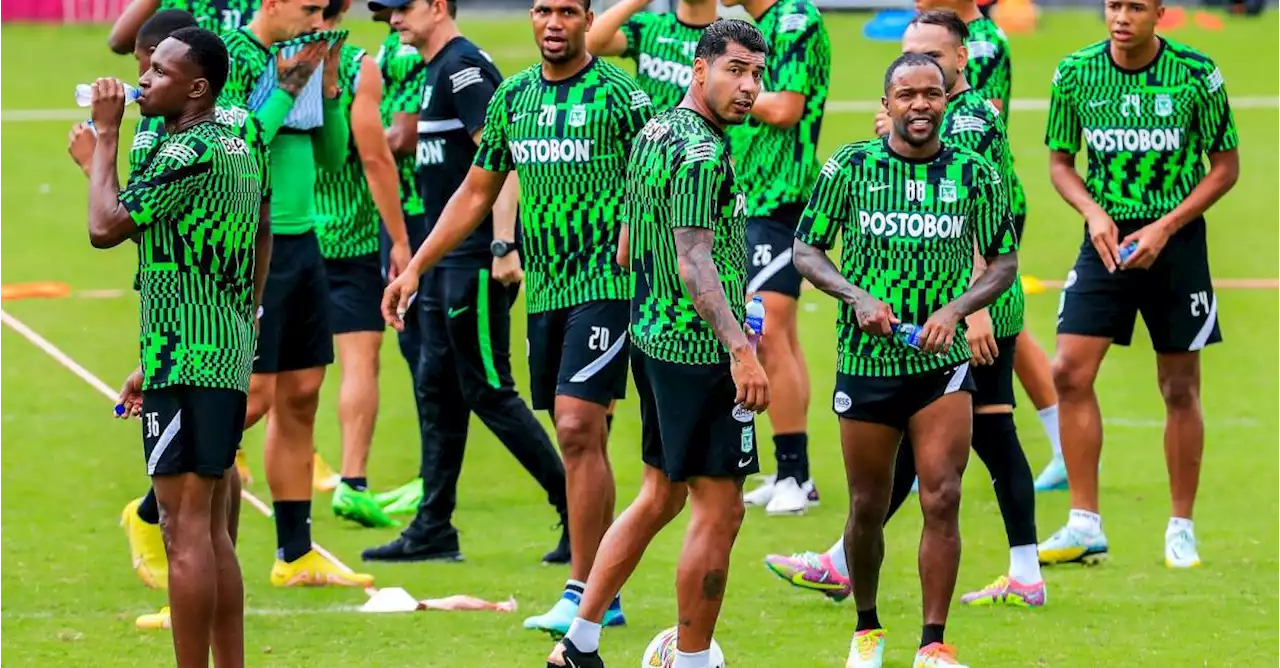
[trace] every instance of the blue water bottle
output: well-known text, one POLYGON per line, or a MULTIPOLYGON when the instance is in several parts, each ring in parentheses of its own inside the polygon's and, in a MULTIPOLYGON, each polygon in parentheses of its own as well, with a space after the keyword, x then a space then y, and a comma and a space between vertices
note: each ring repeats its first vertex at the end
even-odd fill
POLYGON ((746 327, 752 332, 749 335, 749 340, 754 349, 756 349, 759 341, 764 332, 765 310, 762 297, 757 295, 746 305, 745 322, 746 327))
POLYGON ((916 349, 920 349, 919 341, 921 328, 911 323, 900 323, 892 326, 894 335, 903 343, 908 346, 916 349))
POLYGON ((1130 258, 1137 249, 1139 245, 1137 241, 1133 241, 1119 249, 1119 255, 1120 263, 1123 264, 1130 258))

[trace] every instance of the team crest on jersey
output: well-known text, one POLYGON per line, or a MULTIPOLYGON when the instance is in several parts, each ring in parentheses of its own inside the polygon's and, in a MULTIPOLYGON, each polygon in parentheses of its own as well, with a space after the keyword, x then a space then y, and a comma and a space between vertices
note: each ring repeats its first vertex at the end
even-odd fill
POLYGON ((1167 94, 1158 94, 1155 98, 1155 112, 1158 116, 1167 117, 1173 114, 1173 102, 1171 96, 1167 94))
POLYGON ((583 104, 575 104, 570 109, 567 120, 567 125, 574 127, 582 127, 586 124, 587 116, 586 106, 583 104))
POLYGON ((939 181, 938 194, 939 200, 944 203, 953 203, 957 201, 957 189, 954 180, 943 179, 939 181))

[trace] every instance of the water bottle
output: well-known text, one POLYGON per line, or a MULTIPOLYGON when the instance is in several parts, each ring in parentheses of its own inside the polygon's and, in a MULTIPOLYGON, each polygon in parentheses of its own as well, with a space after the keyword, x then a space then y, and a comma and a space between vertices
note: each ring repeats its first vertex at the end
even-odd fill
POLYGON ((1128 260, 1137 249, 1139 244, 1137 241, 1132 241, 1127 245, 1120 248, 1119 253, 1120 263, 1123 264, 1128 260))
POLYGON ((900 323, 892 327, 894 335, 903 343, 908 346, 916 349, 920 349, 919 341, 921 328, 911 323, 900 323))
MULTIPOLYGON (((78 107, 89 107, 92 103, 93 93, 91 84, 78 84, 75 89, 75 100, 78 107)), ((125 101, 126 105, 136 101, 141 94, 141 90, 124 83, 125 93, 125 101)))
POLYGON ((745 322, 746 327, 752 332, 749 336, 749 340, 754 350, 758 345, 759 341, 764 332, 765 310, 762 297, 757 295, 746 305, 745 322))

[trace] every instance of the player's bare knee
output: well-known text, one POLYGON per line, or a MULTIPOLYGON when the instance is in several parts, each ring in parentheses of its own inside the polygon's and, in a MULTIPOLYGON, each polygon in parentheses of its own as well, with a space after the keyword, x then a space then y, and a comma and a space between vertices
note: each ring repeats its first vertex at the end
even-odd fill
POLYGON ((849 513, 851 520, 858 526, 879 526, 883 522, 888 509, 889 495, 887 491, 876 489, 869 489, 864 485, 860 485, 850 491, 849 513))
POLYGON ((295 424, 313 424, 319 405, 319 385, 312 388, 301 385, 290 389, 291 391, 277 393, 274 408, 281 413, 281 418, 285 417, 295 424))
POLYGON ((1162 374, 1160 381, 1160 389, 1167 411, 1171 412, 1192 411, 1199 410, 1199 378, 1191 374, 1162 374))
POLYGON ((1055 388, 1061 397, 1068 399, 1089 395, 1093 390, 1096 371, 1085 366, 1072 363, 1069 359, 1059 356, 1054 358, 1052 370, 1055 388))
POLYGON ((957 524, 961 494, 961 476, 957 474, 948 474, 926 482, 923 476, 920 481, 919 492, 920 502, 926 526, 932 525, 945 526, 957 524))
POLYGON ((591 417, 577 412, 568 411, 556 414, 556 429, 557 439, 562 455, 566 462, 580 460, 599 455, 603 444, 601 443, 602 427, 591 417))

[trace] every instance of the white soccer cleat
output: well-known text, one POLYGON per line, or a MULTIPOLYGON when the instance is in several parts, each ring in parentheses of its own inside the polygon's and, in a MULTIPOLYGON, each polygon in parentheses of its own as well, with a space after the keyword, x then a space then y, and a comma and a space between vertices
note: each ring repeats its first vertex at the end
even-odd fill
POLYGON ((743 501, 746 506, 767 506, 773 498, 776 476, 771 475, 762 477, 762 484, 750 492, 744 494, 743 501))
POLYGON ((789 477, 775 483, 772 497, 766 507, 766 512, 770 515, 804 514, 808 506, 808 492, 793 478, 789 477))
POLYGON ((1190 531, 1180 530, 1171 533, 1167 533, 1165 539, 1165 565, 1170 568, 1192 568, 1200 566, 1201 562, 1198 552, 1195 537, 1190 531))

